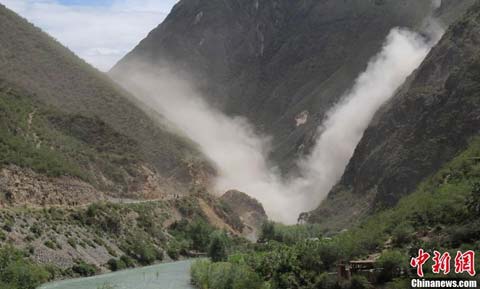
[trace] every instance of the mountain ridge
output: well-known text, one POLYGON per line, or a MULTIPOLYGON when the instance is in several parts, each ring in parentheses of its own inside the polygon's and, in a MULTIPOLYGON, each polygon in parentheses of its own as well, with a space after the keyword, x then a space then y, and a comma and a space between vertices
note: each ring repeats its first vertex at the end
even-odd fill
POLYGON ((321 206, 310 214, 310 221, 326 224, 330 220, 340 219, 340 227, 348 224, 354 218, 359 218, 377 210, 395 205, 402 197, 412 192, 422 180, 434 173, 444 164, 452 159, 466 148, 470 140, 478 134, 478 80, 478 43, 479 39, 478 18, 480 7, 477 3, 458 21, 451 26, 437 46, 435 46, 422 64, 395 97, 380 109, 361 140, 341 180, 321 206))
MULTIPOLYGON (((261 134, 271 135, 273 139, 272 159, 286 172, 294 168, 298 157, 308 153, 315 141, 317 129, 329 109, 337 102, 354 80, 365 68, 369 60, 381 47, 390 29, 397 26, 419 27, 432 8, 429 1, 343 1, 306 1, 300 2, 276 1, 220 1, 197 1, 180 1, 168 17, 130 52, 111 69, 110 73, 114 78, 123 73, 128 74, 129 66, 138 66, 147 71, 168 67, 182 74, 190 75, 198 89, 208 102, 230 115, 246 117, 261 134), (296 119, 306 113, 306 122, 298 126, 296 119)), ((450 5, 451 10, 459 9, 459 5, 450 5)))

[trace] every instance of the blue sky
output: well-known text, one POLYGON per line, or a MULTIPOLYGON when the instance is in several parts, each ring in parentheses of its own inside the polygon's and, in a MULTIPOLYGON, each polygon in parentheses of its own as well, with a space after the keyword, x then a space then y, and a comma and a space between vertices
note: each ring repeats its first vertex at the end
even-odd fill
POLYGON ((79 5, 96 6, 94 5, 101 6, 107 6, 112 4, 114 2, 111 0, 59 0, 59 3, 66 5, 79 5))
POLYGON ((65 5, 75 5, 98 6, 106 6, 111 5, 113 1, 111 0, 59 0, 58 2, 65 5))
POLYGON ((88 62, 103 71, 107 71, 122 57, 137 45, 150 31, 161 23, 178 0, 0 0, 1 3, 24 17, 51 35, 88 62))

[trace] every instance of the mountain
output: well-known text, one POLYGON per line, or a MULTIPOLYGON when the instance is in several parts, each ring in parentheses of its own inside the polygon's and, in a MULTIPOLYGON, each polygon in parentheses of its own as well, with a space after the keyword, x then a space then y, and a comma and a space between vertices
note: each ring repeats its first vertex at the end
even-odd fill
POLYGON ((135 98, 115 84, 108 76, 94 69, 46 34, 0 4, 0 119, 0 254, 5 262, 0 263, 0 288, 32 289, 49 280, 85 276, 108 271, 152 264, 156 262, 194 256, 207 251, 211 234, 217 230, 226 230, 230 234, 228 238, 241 243, 244 224, 236 213, 225 209, 220 199, 206 193, 215 170, 192 142, 183 137, 161 116, 138 103, 135 98))
MULTIPOLYGON (((407 0, 398 1, 386 0, 305 1, 253 0, 244 1, 230 0, 224 1, 182 0, 173 9, 165 21, 156 28, 132 51, 112 69, 111 74, 115 77, 139 68, 151 71, 159 71, 167 67, 190 76, 208 101, 230 115, 239 115, 247 117, 259 132, 273 136, 273 151, 271 156, 285 171, 293 166, 298 155, 307 152, 314 142, 316 132, 326 113, 352 84, 354 79, 365 69, 368 62, 380 49, 391 28, 398 26, 420 28, 432 11, 431 2, 407 0)), ((461 13, 472 0, 446 1, 436 15, 447 21, 461 13)))
MULTIPOLYGON (((480 5, 477 3, 458 21, 451 25, 442 39, 432 50, 423 63, 391 101, 381 108, 366 131, 351 160, 341 180, 318 209, 310 213, 308 219, 312 222, 319 222, 327 227, 342 228, 370 213, 394 205, 404 196, 416 190, 421 182, 427 177, 433 175, 445 164, 468 148, 470 143, 478 134, 480 106, 479 98, 480 84, 480 27, 478 23, 480 16, 480 5)), ((463 170, 457 168, 458 171, 447 170, 442 174, 445 183, 455 180, 463 170)), ((471 166, 467 161, 465 167, 471 166)))
POLYGON ((214 171, 193 143, 179 135, 171 128, 157 121, 162 117, 141 108, 134 98, 118 86, 104 74, 96 70, 37 28, 4 7, 0 5, 0 66, 1 122, 0 157, 1 163, 0 188, 10 196, 6 203, 73 203, 108 197, 139 198, 158 198, 175 194, 188 194, 192 186, 207 186, 214 171), (70 191, 71 198, 64 189, 71 187, 79 189, 70 191), (39 183, 45 183, 45 189, 41 189, 39 183))
MULTIPOLYGON (((39 283, 52 279, 86 276, 185 257, 194 257, 212 251, 227 261, 211 265, 220 269, 202 271, 220 280, 253 279, 259 288, 282 288, 336 288, 340 279, 329 274, 340 261, 398 250, 380 265, 386 273, 385 264, 400 262, 422 243, 426 250, 440 247, 449 250, 478 246, 478 200, 480 193, 479 139, 480 43, 480 4, 470 0, 433 1, 438 5, 433 10, 431 1, 395 0, 264 0, 181 0, 165 21, 112 69, 111 76, 118 77, 138 69, 160 72, 166 68, 189 76, 208 101, 228 114, 246 116, 259 131, 273 136, 273 159, 288 171, 299 154, 307 153, 315 141, 317 130, 326 113, 341 97, 378 51, 392 27, 405 26, 421 31, 426 18, 435 16, 446 25, 453 23, 425 60, 390 101, 379 110, 363 137, 341 180, 317 210, 303 215, 304 220, 314 224, 287 226, 268 222, 263 205, 240 191, 231 190, 218 198, 207 193, 215 170, 194 144, 181 135, 168 121, 117 85, 106 75, 94 69, 50 37, 4 7, 0 6, 0 195, 0 266, 0 288, 37 288, 39 283), (252 238, 260 234, 262 242, 252 245, 241 236, 252 238), (227 259, 228 250, 241 254, 227 259), (342 232, 326 235, 325 228, 342 232)), ((391 264, 391 272, 408 272, 391 264)))

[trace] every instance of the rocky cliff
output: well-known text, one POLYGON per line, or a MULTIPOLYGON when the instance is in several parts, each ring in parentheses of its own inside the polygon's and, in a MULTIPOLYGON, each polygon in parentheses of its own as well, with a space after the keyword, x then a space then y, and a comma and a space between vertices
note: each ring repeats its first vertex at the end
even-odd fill
MULTIPOLYGON (((155 29, 131 52, 114 67, 110 73, 114 76, 126 73, 134 67, 146 70, 160 70, 169 67, 179 72, 189 74, 209 102, 231 115, 246 116, 259 131, 274 136, 272 157, 284 168, 289 168, 297 156, 307 151, 314 142, 316 130, 328 110, 352 84, 354 79, 364 70, 370 58, 377 53, 391 28, 397 26, 419 28, 432 10, 431 1, 381 1, 359 0, 337 1, 282 1, 276 0, 260 1, 256 0, 242 1, 233 0, 223 1, 183 0, 178 3, 164 22, 155 29)), ((445 1, 445 10, 454 16, 468 1, 445 1)))
POLYGON ((248 238, 255 241, 258 237, 259 232, 262 226, 268 219, 265 211, 261 203, 260 203, 255 199, 242 192, 234 190, 230 190, 223 195, 219 200, 226 205, 229 211, 232 211, 234 214, 239 216, 242 223, 245 225, 241 233, 248 238))
POLYGON ((470 140, 479 133, 480 116, 480 53, 480 5, 476 4, 466 15, 450 27, 438 45, 432 50, 419 69, 415 72, 397 95, 377 113, 372 123, 365 133, 352 158, 341 181, 332 191, 325 202, 310 215, 310 221, 341 227, 347 226, 350 222, 373 211, 394 205, 403 196, 412 192, 424 178, 434 173, 444 164, 466 148, 470 140))

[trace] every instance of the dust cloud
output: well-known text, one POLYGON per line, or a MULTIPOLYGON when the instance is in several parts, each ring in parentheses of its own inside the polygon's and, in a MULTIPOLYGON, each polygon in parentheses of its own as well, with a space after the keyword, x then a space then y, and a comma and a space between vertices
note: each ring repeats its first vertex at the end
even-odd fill
POLYGON ((312 153, 299 161, 300 176, 292 179, 283 179, 267 158, 270 147, 268 136, 258 135, 246 119, 229 117, 209 105, 187 78, 178 75, 167 68, 159 72, 148 73, 142 68, 120 77, 129 80, 121 83, 131 83, 126 87, 150 108, 156 110, 185 135, 198 144, 203 153, 217 166, 218 176, 215 182, 215 191, 220 194, 230 189, 237 189, 245 192, 259 200, 264 206, 271 219, 288 224, 296 223, 299 213, 316 208, 341 176, 365 130, 379 107, 391 98, 406 79, 420 64, 441 34, 437 29, 432 29, 429 38, 404 29, 395 28, 389 34, 380 52, 370 62, 366 70, 358 77, 353 86, 329 112, 318 130, 318 138, 312 153))

